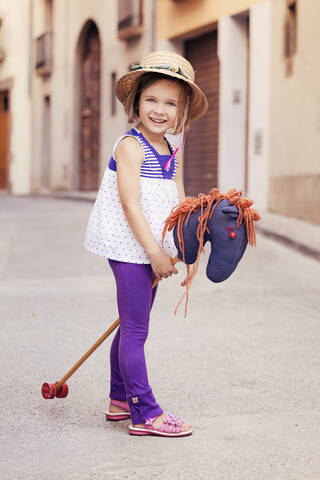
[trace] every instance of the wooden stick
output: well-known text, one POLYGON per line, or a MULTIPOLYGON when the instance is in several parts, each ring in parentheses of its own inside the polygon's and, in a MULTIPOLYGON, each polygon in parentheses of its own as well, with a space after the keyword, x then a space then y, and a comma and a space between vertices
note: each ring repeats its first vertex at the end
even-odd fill
MULTIPOLYGON (((56 389, 57 393, 62 386, 73 374, 87 359, 104 341, 118 326, 120 323, 120 318, 117 318, 113 323, 103 334, 90 348, 73 366, 56 384, 56 389)), ((155 278, 152 284, 152 289, 158 284, 159 280, 155 278)), ((178 255, 171 260, 174 266, 178 261, 178 255)))

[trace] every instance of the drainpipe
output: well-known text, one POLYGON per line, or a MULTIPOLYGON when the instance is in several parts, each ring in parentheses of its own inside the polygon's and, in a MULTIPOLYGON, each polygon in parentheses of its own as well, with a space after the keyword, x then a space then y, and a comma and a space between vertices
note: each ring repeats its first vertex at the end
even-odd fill
POLYGON ((156 0, 152 0, 151 13, 151 51, 154 51, 155 49, 156 37, 156 0))
POLYGON ((29 53, 28 78, 28 96, 30 97, 32 93, 32 83, 33 65, 34 61, 33 50, 33 22, 34 4, 33 0, 31 0, 29 4, 29 36, 28 49, 29 53))

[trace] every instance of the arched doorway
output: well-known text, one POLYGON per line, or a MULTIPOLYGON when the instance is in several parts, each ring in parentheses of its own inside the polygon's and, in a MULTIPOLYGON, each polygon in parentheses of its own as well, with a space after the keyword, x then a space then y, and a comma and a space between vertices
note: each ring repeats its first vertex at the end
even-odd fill
POLYGON ((79 110, 79 155, 78 188, 81 190, 97 190, 99 182, 99 157, 100 135, 100 72, 101 52, 99 32, 95 23, 90 20, 85 24, 79 38, 78 61, 79 110))

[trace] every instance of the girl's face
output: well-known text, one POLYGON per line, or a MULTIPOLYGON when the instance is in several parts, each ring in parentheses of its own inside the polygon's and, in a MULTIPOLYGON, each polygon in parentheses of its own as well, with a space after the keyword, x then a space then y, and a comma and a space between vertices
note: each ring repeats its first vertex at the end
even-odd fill
POLYGON ((145 89, 141 94, 139 102, 139 120, 146 129, 155 134, 164 135, 167 130, 175 126, 178 109, 178 105, 181 92, 181 87, 177 82, 165 79, 161 79, 145 89))

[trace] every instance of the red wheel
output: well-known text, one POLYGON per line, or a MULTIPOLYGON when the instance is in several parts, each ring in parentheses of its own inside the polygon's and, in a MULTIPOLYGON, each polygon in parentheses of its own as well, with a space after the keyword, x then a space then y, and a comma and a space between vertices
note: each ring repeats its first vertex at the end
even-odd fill
POLYGON ((55 384, 49 383, 45 383, 42 385, 42 389, 41 391, 43 398, 47 399, 51 399, 55 397, 56 395, 56 388, 55 384))
POLYGON ((65 398, 68 394, 68 387, 67 383, 64 383, 58 391, 57 390, 56 397, 59 398, 65 398))

